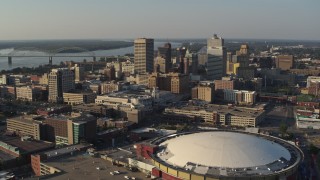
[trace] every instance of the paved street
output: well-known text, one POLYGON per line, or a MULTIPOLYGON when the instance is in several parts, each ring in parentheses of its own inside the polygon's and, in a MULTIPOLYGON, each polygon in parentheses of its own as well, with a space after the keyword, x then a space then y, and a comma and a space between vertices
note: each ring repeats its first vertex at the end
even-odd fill
POLYGON ((295 124, 293 111, 293 107, 291 106, 275 106, 275 107, 267 112, 266 116, 265 121, 258 125, 260 126, 261 130, 269 131, 273 131, 278 132, 280 124, 283 123, 284 123, 288 126, 288 130, 292 130, 295 129, 295 124))
POLYGON ((288 106, 284 105, 282 106, 275 106, 271 111, 267 113, 266 118, 264 122, 260 124, 260 128, 262 131, 266 131, 271 133, 277 136, 280 134, 279 127, 281 123, 285 123, 288 127, 287 133, 292 133, 294 136, 293 142, 298 139, 300 144, 300 147, 304 154, 305 158, 301 165, 299 169, 299 179, 320 179, 316 161, 312 157, 309 152, 309 137, 311 136, 318 135, 320 132, 319 130, 307 129, 297 129, 295 123, 294 115, 294 111, 295 107, 293 106, 288 106))

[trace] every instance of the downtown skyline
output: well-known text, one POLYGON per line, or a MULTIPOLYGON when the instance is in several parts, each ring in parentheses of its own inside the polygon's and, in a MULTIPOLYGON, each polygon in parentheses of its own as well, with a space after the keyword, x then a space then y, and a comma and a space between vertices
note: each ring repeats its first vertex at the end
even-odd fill
POLYGON ((140 179, 187 180, 266 179, 279 180, 320 179, 318 160, 320 156, 320 25, 317 21, 320 17, 320 0, 154 0, 24 0, 1 0, 0 10, 0 179, 140 179))

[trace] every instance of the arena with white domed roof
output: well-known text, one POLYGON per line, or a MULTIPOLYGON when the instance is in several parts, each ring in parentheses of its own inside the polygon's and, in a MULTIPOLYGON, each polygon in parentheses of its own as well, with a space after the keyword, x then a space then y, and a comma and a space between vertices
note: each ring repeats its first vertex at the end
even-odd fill
POLYGON ((159 171, 163 179, 199 179, 203 180, 226 179, 291 179, 295 179, 297 169, 303 158, 303 154, 299 148, 292 144, 281 139, 270 136, 242 132, 228 131, 209 131, 205 132, 199 132, 175 134, 156 139, 152 143, 158 147, 156 152, 150 156, 159 171))

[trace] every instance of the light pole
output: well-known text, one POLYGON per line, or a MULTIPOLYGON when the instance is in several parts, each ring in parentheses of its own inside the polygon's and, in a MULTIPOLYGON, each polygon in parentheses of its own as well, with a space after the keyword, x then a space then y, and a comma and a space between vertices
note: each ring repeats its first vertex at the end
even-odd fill
POLYGON ((318 97, 318 83, 320 82, 316 81, 316 97, 318 97))

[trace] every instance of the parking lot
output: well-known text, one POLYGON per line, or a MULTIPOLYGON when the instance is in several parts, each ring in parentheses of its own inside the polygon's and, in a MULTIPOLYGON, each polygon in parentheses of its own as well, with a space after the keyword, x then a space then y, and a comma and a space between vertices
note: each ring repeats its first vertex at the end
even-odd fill
POLYGON ((63 171, 55 176, 46 179, 70 180, 89 179, 111 180, 110 179, 116 180, 125 179, 125 175, 129 179, 137 179, 141 180, 143 179, 147 179, 144 173, 138 172, 132 172, 123 167, 120 167, 112 165, 111 162, 98 158, 93 157, 86 155, 80 155, 72 157, 65 159, 61 159, 54 162, 46 163, 51 166, 55 167, 63 171), (119 174, 113 172, 115 171, 119 171, 119 174), (110 175, 112 171, 114 175, 110 175))
POLYGON ((293 116, 293 107, 289 106, 277 106, 267 112, 265 119, 259 126, 263 128, 264 127, 274 127, 278 128, 279 127, 281 123, 286 123, 289 127, 293 127, 295 126, 295 122, 293 116))

